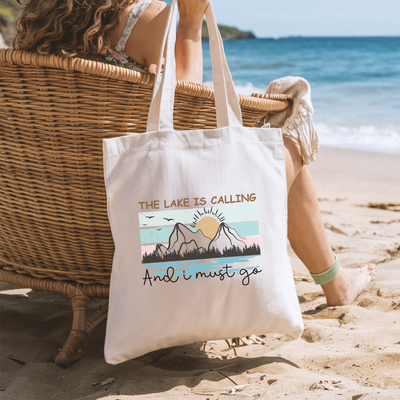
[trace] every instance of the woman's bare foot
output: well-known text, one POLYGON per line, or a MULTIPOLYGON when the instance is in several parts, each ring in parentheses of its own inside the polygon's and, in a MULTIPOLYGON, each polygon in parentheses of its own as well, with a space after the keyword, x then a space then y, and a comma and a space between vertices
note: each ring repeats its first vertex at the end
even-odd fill
POLYGON ((340 306, 352 304, 355 299, 366 287, 375 276, 376 272, 376 264, 367 264, 354 269, 341 268, 336 276, 329 282, 321 286, 326 296, 328 306, 340 306))

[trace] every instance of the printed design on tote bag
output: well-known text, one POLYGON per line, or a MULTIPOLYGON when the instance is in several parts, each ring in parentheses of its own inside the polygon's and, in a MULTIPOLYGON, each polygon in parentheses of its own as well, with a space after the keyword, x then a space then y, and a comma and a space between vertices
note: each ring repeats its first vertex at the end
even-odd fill
POLYGON ((221 281, 226 277, 231 278, 237 274, 242 275, 244 286, 250 283, 250 275, 261 272, 259 261, 261 253, 260 249, 257 205, 253 203, 219 207, 205 207, 192 209, 139 212, 142 265, 146 270, 144 284, 156 281, 175 282, 180 278, 187 280, 191 279, 212 278, 218 277, 221 281))

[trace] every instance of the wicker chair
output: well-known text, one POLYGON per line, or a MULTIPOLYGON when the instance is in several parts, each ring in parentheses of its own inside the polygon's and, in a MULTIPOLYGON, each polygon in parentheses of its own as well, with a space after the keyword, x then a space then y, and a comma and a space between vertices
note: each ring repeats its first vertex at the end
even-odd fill
MULTIPOLYGON (((67 366, 71 358, 94 328, 107 317, 107 303, 87 319, 86 312, 91 298, 108 298, 114 246, 107 215, 106 196, 103 179, 102 138, 145 132, 154 76, 89 60, 49 56, 3 48, 0 52, 0 280, 23 287, 68 295, 71 299, 73 311, 72 328, 66 343, 55 359, 57 365, 67 366)), ((176 90, 174 121, 175 129, 215 128, 216 124, 213 88, 179 81, 176 90)), ((252 127, 268 113, 284 109, 289 105, 290 99, 284 96, 239 95, 244 124, 252 127)))

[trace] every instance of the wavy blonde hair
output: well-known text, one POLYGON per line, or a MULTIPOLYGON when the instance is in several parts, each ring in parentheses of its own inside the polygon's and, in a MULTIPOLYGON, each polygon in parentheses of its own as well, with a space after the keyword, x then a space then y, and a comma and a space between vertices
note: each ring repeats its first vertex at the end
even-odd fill
MULTIPOLYGON (((44 55, 53 54, 70 57, 76 56, 85 57, 91 54, 104 54, 110 46, 110 36, 118 24, 119 13, 130 4, 137 2, 137 0, 27 0, 25 7, 16 24, 16 35, 13 41, 13 47, 22 50, 35 51, 44 55)), ((24 0, 17 0, 22 5, 24 0)))

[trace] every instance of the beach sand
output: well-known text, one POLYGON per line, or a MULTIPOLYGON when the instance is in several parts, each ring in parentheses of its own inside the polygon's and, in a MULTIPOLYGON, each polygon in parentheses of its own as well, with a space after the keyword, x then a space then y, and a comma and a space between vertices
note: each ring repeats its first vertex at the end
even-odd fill
MULTIPOLYGON (((241 346, 235 349, 229 348, 225 341, 212 341, 158 351, 116 366, 106 364, 103 357, 105 326, 104 322, 83 346, 67 370, 54 365, 54 357, 68 335, 72 318, 69 300, 63 296, 26 290, 0 282, 1 316, 1 362, 0 399, 60 399, 114 399, 178 399, 195 400, 260 399, 400 399, 400 156, 323 148, 311 168, 317 189, 323 219, 333 248, 344 267, 354 268, 361 263, 374 262, 378 264, 378 272, 375 279, 351 306, 327 307, 319 286, 315 285, 304 266, 289 247, 297 290, 306 328, 300 340, 294 340, 282 335, 267 335, 263 344, 241 346)), ((91 303, 90 313, 104 302, 97 300, 91 303)))

